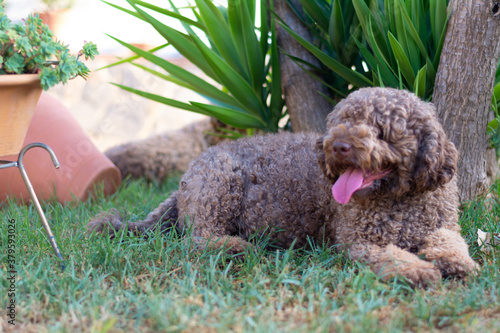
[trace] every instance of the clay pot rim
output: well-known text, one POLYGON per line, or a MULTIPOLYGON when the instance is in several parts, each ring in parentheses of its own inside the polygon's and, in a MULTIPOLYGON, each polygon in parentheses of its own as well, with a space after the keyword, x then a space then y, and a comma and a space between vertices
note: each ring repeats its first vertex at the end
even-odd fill
POLYGON ((36 74, 4 74, 0 75, 0 86, 15 85, 22 85, 32 83, 40 82, 39 74, 34 73, 36 74))

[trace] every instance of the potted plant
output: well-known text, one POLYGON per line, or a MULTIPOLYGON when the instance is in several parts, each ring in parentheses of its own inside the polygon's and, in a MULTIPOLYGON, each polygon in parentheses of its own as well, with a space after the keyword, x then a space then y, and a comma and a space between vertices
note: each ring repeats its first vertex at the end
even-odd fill
POLYGON ((48 27, 37 15, 30 15, 19 23, 13 23, 5 14, 3 0, 0 0, 0 98, 1 102, 0 107, 0 156, 15 154, 19 152, 23 144, 25 135, 36 105, 42 90, 46 90, 58 83, 65 83, 69 80, 78 76, 85 78, 89 75, 89 69, 78 59, 82 56, 93 59, 98 53, 96 46, 91 42, 85 43, 81 51, 75 56, 70 53, 68 46, 59 41, 55 41, 52 33, 48 27))

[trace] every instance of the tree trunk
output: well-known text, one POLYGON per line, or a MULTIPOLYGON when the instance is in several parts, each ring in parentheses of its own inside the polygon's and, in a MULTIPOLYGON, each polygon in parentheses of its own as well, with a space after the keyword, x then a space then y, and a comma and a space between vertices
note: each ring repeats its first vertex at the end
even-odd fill
POLYGON ((458 165, 458 177, 460 201, 473 200, 476 196, 485 194, 491 182, 491 177, 496 175, 498 171, 498 166, 493 149, 488 149, 487 124, 491 117, 491 102, 496 70, 500 55, 500 10, 498 1, 484 0, 451 0, 448 9, 451 14, 436 79, 433 100, 438 110, 438 114, 449 137, 455 144, 460 154, 458 165))
MULTIPOLYGON (((320 62, 311 54, 306 50, 277 23, 277 42, 279 47, 283 52, 280 53, 280 60, 282 80, 282 88, 293 131, 295 132, 304 131, 324 132, 326 115, 334 108, 318 91, 327 96, 328 94, 327 89, 318 81, 309 75, 285 54, 291 55, 306 61, 320 68, 320 62)), ((305 25, 300 20, 288 5, 286 0, 274 0, 274 6, 275 12, 288 26, 302 37, 309 41, 312 41, 312 36, 305 25)), ((299 1, 291 0, 296 8, 302 8, 299 1)))

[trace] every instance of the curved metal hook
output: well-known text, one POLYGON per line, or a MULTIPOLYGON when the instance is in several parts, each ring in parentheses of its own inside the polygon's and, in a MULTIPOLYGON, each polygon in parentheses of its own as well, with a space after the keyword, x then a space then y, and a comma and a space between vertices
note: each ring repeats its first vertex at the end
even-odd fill
POLYGON ((45 149, 50 155, 52 160, 55 167, 55 168, 59 168, 60 164, 53 150, 47 145, 43 143, 31 143, 22 149, 19 155, 18 160, 19 168, 23 168, 24 170, 23 160, 24 156, 29 149, 37 147, 45 149))
POLYGON ((55 238, 47 221, 38 199, 24 167, 23 160, 24 156, 29 149, 37 147, 45 149, 50 155, 54 164, 55 168, 59 168, 60 166, 59 162, 54 152, 48 145, 41 143, 31 143, 22 149, 19 155, 17 165, 20 171, 21 175, 35 207, 41 220, 42 225, 47 233, 50 242, 55 252, 58 257, 62 262, 62 269, 64 270, 65 266, 64 264, 64 260, 56 242, 55 238))

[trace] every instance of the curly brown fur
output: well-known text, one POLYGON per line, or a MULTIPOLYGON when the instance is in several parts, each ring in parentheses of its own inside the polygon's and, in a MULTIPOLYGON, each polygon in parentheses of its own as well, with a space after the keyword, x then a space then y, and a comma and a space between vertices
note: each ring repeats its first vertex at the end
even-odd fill
POLYGON ((92 234, 109 234, 110 238, 114 238, 117 232, 124 229, 136 235, 141 235, 148 231, 154 231, 158 226, 162 232, 163 232, 173 227, 179 216, 177 208, 177 192, 173 192, 170 197, 158 206, 155 210, 148 214, 145 220, 133 223, 126 223, 122 222, 122 217, 118 210, 113 209, 109 212, 102 213, 93 218, 94 219, 87 224, 87 231, 92 234))
MULTIPOLYGON (((310 133, 286 133, 248 138, 232 142, 225 142, 209 149, 194 160, 183 177, 175 200, 167 199, 155 216, 141 222, 129 224, 129 228, 144 230, 157 224, 161 213, 177 208, 179 228, 192 227, 194 239, 202 247, 226 248, 231 253, 243 252, 249 245, 248 240, 252 234, 272 231, 277 246, 290 247, 294 241, 299 246, 307 245, 309 238, 319 242, 342 245, 338 247, 347 250, 351 258, 365 263, 387 280, 399 275, 416 285, 424 286, 435 283, 443 276, 463 276, 478 269, 477 264, 470 258, 467 245, 461 236, 457 212, 458 200, 455 176, 457 151, 447 138, 436 117, 433 105, 422 101, 409 92, 382 88, 364 88, 351 94, 337 105, 327 119, 327 130, 323 136, 310 133)), ((107 223, 116 224, 116 215, 97 217, 90 225, 98 232, 107 223)))
POLYGON ((177 172, 185 172, 190 162, 198 155, 209 147, 215 145, 223 140, 221 128, 227 128, 228 126, 213 118, 211 118, 194 123, 176 131, 168 132, 164 134, 158 135, 139 141, 128 143, 108 149, 105 154, 120 170, 123 177, 129 176, 132 178, 145 178, 152 181, 155 180, 162 182, 168 177, 177 172))

